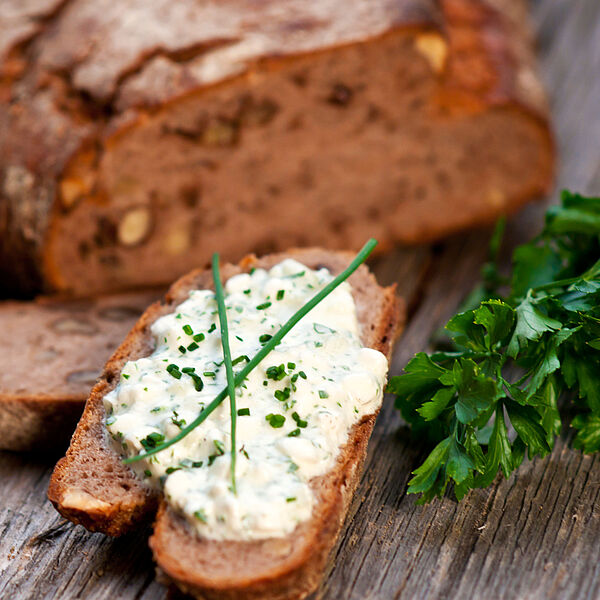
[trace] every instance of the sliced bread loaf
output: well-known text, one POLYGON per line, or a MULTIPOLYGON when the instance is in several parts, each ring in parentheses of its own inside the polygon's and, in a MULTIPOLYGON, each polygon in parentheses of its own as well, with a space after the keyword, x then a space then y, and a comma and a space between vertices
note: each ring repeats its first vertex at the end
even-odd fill
POLYGON ((77 301, 53 298, 40 298, 33 302, 0 302, 0 324, 3 367, 0 373, 0 449, 31 450, 65 446, 82 412, 84 404, 106 361, 148 305, 159 296, 159 291, 124 294, 77 301))
MULTIPOLYGON (((358 483, 376 413, 367 415, 351 429, 347 443, 341 450, 333 470, 310 481, 316 500, 310 519, 296 527, 292 535, 257 541, 234 542, 203 539, 150 488, 125 465, 110 443, 106 432, 103 396, 116 386, 122 368, 126 361, 149 355, 154 348, 148 327, 160 316, 169 313, 188 296, 189 290, 212 288, 212 278, 208 271, 194 271, 174 284, 163 303, 151 305, 106 366, 103 376, 93 390, 66 456, 57 464, 49 486, 49 498, 64 516, 91 529, 113 535, 120 535, 153 515, 160 504, 154 532, 150 542, 156 560, 165 579, 173 581, 184 591, 200 598, 302 598, 315 588, 322 574, 329 552, 337 538, 353 493, 358 483)), ((399 330, 399 302, 393 288, 381 288, 363 265, 349 280, 357 307, 362 343, 389 356, 394 338, 399 330)), ((250 256, 236 266, 228 265, 221 270, 224 279, 253 267, 270 267, 287 257, 292 257, 311 268, 325 266, 334 274, 341 272, 352 258, 351 254, 309 249, 271 255, 260 259, 250 256)))
POLYGON ((247 251, 266 252, 327 242, 330 248, 356 248, 371 234, 388 246, 396 241, 419 243, 467 226, 491 221, 547 190, 552 180, 553 151, 543 91, 536 73, 524 0, 297 0, 281 2, 179 0, 174 10, 171 0, 72 0, 68 2, 46 2, 34 19, 27 2, 7 21, 0 20, 0 96, 12 100, 0 104, 0 274, 23 289, 42 286, 82 294, 169 282, 198 265, 208 264, 212 248, 219 245, 224 260, 238 260, 247 251))

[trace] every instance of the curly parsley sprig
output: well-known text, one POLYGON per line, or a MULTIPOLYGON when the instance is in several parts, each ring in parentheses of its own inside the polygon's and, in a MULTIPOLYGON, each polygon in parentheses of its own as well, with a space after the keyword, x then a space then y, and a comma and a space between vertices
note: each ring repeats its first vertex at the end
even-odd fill
MULTIPOLYGON (((513 269, 509 296, 501 298, 488 283, 480 288, 487 297, 475 308, 455 315, 445 327, 456 349, 449 352, 419 353, 406 365, 405 374, 391 378, 387 390, 397 395, 396 406, 416 434, 429 440, 434 448, 409 482, 408 493, 421 494, 419 502, 424 503, 442 495, 450 482, 459 501, 470 489, 490 486, 499 471, 507 478, 521 463, 527 451, 529 458, 548 455, 564 424, 556 402, 560 394, 568 390, 573 392, 571 406, 577 413, 571 424, 577 431, 573 446, 589 453, 600 450, 600 198, 588 198, 564 191, 561 204, 548 210, 543 231, 532 241, 517 248, 513 256, 513 269), (515 380, 515 371, 522 375, 515 380)), ((484 268, 484 275, 491 273, 497 285, 503 281, 494 265, 484 268)))

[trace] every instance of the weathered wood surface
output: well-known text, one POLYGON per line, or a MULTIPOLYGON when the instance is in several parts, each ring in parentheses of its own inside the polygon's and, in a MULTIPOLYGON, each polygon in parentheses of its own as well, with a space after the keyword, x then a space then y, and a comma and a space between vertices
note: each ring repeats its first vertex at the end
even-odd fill
MULTIPOLYGON (((404 494, 411 471, 422 457, 425 449, 413 444, 388 398, 375 430, 362 483, 332 561, 332 568, 317 596, 324 599, 493 598, 600 598, 600 459, 573 452, 562 439, 548 458, 525 463, 508 481, 498 480, 490 489, 474 491, 459 505, 448 497, 422 508, 404 494)), ((45 491, 55 456, 35 457, 0 452, 0 598, 163 599, 175 595, 156 582, 144 532, 113 540, 64 522, 45 499, 45 491)), ((561 157, 557 189, 568 187, 584 192, 600 194, 600 3, 596 0, 538 0, 531 5, 539 37, 542 72, 550 91, 561 157)), ((386 282, 397 281, 401 290, 410 297, 411 316, 393 362, 392 373, 397 373, 415 352, 426 348, 431 334, 452 314, 475 279, 486 252, 488 233, 478 232, 454 238, 440 247, 400 251, 377 264, 377 272, 386 282)), ((511 237, 514 242, 529 237, 539 225, 542 208, 533 206, 511 223, 511 237)))

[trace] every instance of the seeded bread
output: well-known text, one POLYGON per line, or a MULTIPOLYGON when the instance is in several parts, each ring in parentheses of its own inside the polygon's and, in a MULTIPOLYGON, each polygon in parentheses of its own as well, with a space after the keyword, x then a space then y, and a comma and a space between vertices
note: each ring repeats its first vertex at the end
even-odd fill
MULTIPOLYGON (((105 367, 104 375, 93 389, 66 456, 56 465, 47 495, 61 514, 93 531, 101 531, 110 535, 120 535, 157 514, 154 532, 150 543, 163 580, 174 582, 180 589, 199 598, 259 599, 302 598, 315 589, 322 574, 328 554, 337 538, 354 491, 359 481, 368 441, 377 414, 368 415, 352 428, 348 442, 341 450, 336 466, 328 473, 311 481, 317 500, 311 519, 297 527, 293 535, 256 542, 217 542, 201 538, 125 465, 110 444, 103 421, 105 416, 102 397, 116 386, 124 362, 150 354, 153 350, 149 326, 160 316, 170 312, 185 299, 191 289, 212 288, 212 277, 208 271, 194 271, 174 284, 163 303, 156 303, 147 310, 105 367)), ((349 279, 357 306, 363 344, 390 355, 393 341, 399 330, 400 304, 393 288, 381 288, 364 265, 349 279)), ((287 257, 292 257, 312 268, 326 266, 334 275, 343 270, 354 256, 348 253, 306 249, 271 255, 258 259, 250 255, 237 266, 227 265, 221 270, 224 279, 253 267, 269 268, 287 257)))
POLYGON ((82 412, 84 404, 106 361, 149 304, 159 296, 158 291, 117 295, 78 301, 42 297, 33 302, 0 302, 0 319, 2 366, 0 373, 0 449, 19 450, 33 450, 65 447, 82 412))
POLYGON ((492 221, 549 189, 553 168, 553 151, 543 90, 536 75, 525 0, 297 0, 252 2, 248 0, 119 0, 32 0, 12 6, 8 19, 0 18, 0 263, 1 280, 29 290, 42 287, 82 294, 169 282, 198 265, 207 264, 213 247, 219 246, 224 260, 238 261, 247 251, 262 253, 327 242, 330 248, 357 249, 369 235, 379 239, 382 249, 396 242, 420 243, 464 227, 492 221))

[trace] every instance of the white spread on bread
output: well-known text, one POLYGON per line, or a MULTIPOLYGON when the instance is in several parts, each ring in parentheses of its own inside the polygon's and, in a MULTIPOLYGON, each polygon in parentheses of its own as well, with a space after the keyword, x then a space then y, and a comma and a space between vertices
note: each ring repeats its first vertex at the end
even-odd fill
MULTIPOLYGON (((152 485, 162 486, 167 501, 190 521, 203 537, 220 540, 251 540, 285 536, 310 517, 315 499, 309 483, 312 478, 326 474, 334 465, 341 447, 346 443, 351 426, 380 407, 388 364, 384 354, 362 346, 356 310, 349 283, 341 284, 294 327, 237 390, 237 494, 231 491, 230 462, 230 407, 226 399, 209 418, 178 443, 153 456, 133 464, 133 468, 152 485)), ((177 434, 227 385, 214 292, 197 289, 172 313, 157 319, 151 327, 157 348, 151 356, 128 362, 123 369, 118 386, 104 397, 107 429, 123 453, 131 457, 177 434)), ((224 285, 234 371, 239 371, 245 363, 307 300, 334 278, 327 269, 312 270, 288 258, 267 271, 263 269, 234 276, 224 285)))

